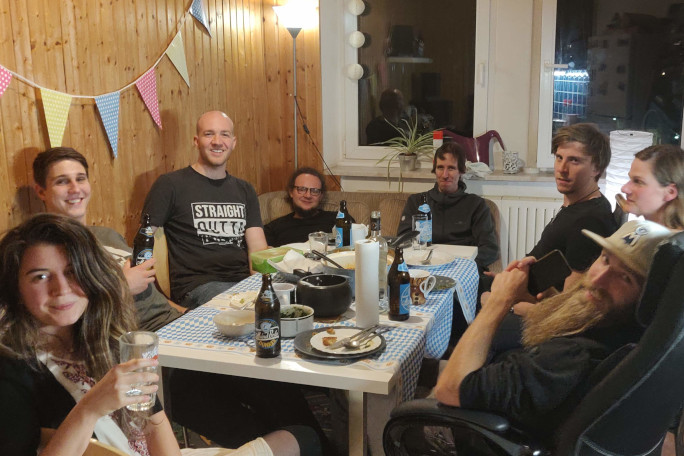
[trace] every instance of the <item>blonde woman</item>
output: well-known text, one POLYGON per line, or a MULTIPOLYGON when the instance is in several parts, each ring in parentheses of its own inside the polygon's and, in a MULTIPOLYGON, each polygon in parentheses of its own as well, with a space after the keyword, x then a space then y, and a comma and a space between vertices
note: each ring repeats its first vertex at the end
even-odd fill
POLYGON ((621 188, 626 198, 617 197, 624 211, 661 224, 671 229, 680 230, 684 229, 684 150, 674 145, 656 145, 647 148, 637 153, 629 171, 630 180, 621 188))

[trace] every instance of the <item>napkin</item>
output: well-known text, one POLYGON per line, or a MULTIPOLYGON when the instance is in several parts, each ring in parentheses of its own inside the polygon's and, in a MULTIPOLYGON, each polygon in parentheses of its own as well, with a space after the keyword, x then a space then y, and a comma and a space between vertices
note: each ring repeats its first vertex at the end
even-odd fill
POLYGON ((269 259, 268 263, 281 273, 292 274, 295 269, 301 269, 313 273, 323 272, 323 268, 320 262, 318 261, 305 258, 302 254, 294 250, 288 251, 280 262, 274 262, 269 259))
POLYGON ((466 172, 463 177, 467 179, 475 177, 479 178, 483 178, 492 172, 488 165, 484 163, 480 162, 474 162, 466 161, 466 172))

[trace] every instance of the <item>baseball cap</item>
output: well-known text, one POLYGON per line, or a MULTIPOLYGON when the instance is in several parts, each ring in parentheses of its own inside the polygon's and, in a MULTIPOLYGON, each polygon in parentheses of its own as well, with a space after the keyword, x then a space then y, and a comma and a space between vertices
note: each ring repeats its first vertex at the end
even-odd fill
POLYGON ((661 242, 671 236, 673 232, 667 228, 657 223, 645 220, 635 220, 624 223, 614 234, 606 238, 583 228, 582 233, 598 244, 604 249, 617 257, 629 268, 642 276, 646 277, 657 249, 661 242))

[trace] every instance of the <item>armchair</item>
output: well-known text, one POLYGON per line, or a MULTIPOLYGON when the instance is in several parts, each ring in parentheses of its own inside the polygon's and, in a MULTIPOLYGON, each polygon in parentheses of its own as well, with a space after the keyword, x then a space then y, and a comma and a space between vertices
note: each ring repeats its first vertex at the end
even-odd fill
POLYGON ((624 346, 600 364, 595 373, 596 383, 555 433, 555 448, 544 448, 510 425, 507 419, 490 413, 445 406, 429 399, 406 402, 395 408, 384 431, 384 448, 387 455, 593 455, 631 455, 652 456, 659 455, 665 433, 674 421, 684 399, 684 389, 681 385, 684 375, 684 233, 680 233, 661 246, 655 257, 641 301, 636 311, 637 319, 646 329, 638 344, 624 346))

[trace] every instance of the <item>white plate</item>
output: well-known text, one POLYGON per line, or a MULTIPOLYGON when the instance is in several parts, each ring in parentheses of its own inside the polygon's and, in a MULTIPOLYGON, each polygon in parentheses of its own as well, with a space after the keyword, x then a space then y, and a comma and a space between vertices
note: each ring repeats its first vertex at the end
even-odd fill
POLYGON ((424 265, 420 262, 427 257, 429 250, 420 250, 406 249, 404 252, 404 259, 408 266, 423 266, 421 267, 439 266, 450 263, 455 259, 454 255, 436 250, 435 249, 430 261, 430 265, 424 265))
POLYGON ((241 292, 234 294, 229 297, 229 303, 230 307, 238 309, 242 308, 249 309, 254 309, 254 302, 257 297, 259 292, 255 290, 241 292), (246 306, 244 305, 248 302, 250 303, 246 306))
POLYGON ((362 330, 359 328, 336 328, 334 334, 331 334, 326 331, 319 332, 313 335, 310 342, 312 347, 322 352, 341 355, 348 354, 358 354, 367 352, 376 349, 382 342, 381 338, 377 336, 372 339, 362 347, 358 349, 350 349, 343 347, 336 349, 331 349, 323 344, 323 338, 328 337, 336 337, 336 341, 349 337, 362 330))

